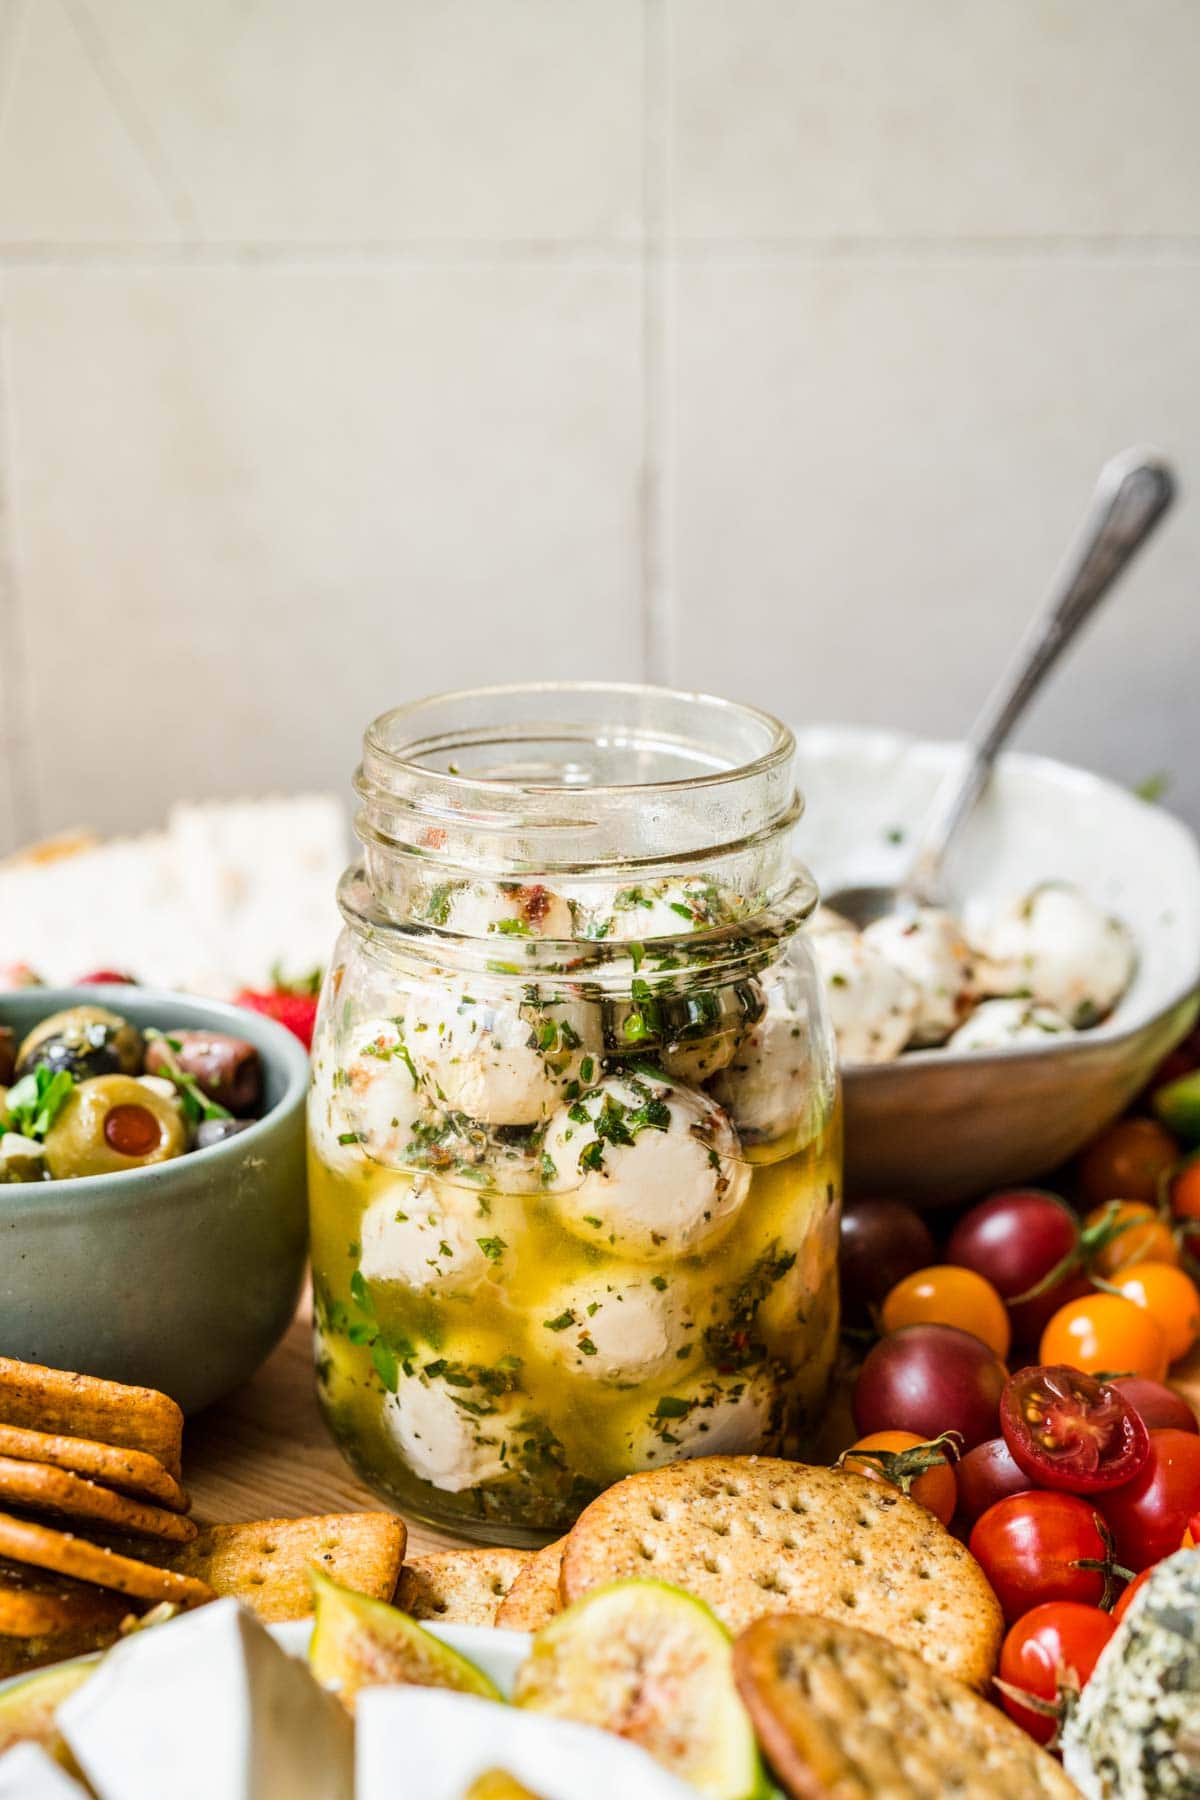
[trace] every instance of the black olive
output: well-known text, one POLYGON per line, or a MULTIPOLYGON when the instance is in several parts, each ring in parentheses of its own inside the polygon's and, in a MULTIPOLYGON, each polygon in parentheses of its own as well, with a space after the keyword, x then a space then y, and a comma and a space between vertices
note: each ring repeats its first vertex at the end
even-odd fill
POLYGON ((167 1030, 163 1039, 153 1039, 146 1050, 146 1073, 151 1074, 168 1073, 173 1063, 193 1078, 208 1097, 240 1116, 256 1113, 261 1097, 261 1067, 257 1049, 246 1040, 223 1033, 198 1030, 167 1030))
POLYGON ((209 1119, 203 1121, 197 1126, 194 1139, 194 1147, 198 1150, 210 1147, 242 1132, 256 1121, 250 1120, 228 1119, 209 1119))
POLYGON ((135 1076, 143 1071, 144 1045, 140 1031, 121 1016, 99 1007, 78 1006, 45 1018, 21 1043, 17 1061, 16 1075, 21 1076, 42 1065, 54 1072, 65 1068, 79 1081, 112 1074, 135 1076))
POLYGON ((6 1087, 12 1084, 15 1072, 16 1055, 15 1044, 15 1034, 11 1028, 0 1026, 0 1087, 6 1087))

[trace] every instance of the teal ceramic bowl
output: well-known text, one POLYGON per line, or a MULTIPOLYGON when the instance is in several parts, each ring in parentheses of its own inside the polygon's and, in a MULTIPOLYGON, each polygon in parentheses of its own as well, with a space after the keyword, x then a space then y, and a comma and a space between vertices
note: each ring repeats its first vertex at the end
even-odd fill
POLYGON ((156 1388, 172 1395, 189 1414, 207 1405, 249 1378, 279 1340, 294 1314, 303 1281, 307 1236, 304 1106, 308 1079, 308 1054, 292 1034, 264 1017, 221 1003, 131 986, 34 989, 0 995, 0 1021, 21 1036, 45 1016, 76 1004, 105 1005, 142 1027, 211 1029, 239 1035, 256 1045, 262 1062, 265 1112, 249 1129, 211 1148, 147 1168, 62 1181, 0 1186, 0 1354, 156 1388))

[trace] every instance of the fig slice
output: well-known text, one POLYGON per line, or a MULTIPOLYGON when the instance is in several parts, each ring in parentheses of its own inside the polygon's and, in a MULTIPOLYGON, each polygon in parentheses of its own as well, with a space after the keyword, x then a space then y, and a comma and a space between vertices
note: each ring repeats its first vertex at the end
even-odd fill
POLYGON ((56 1716, 58 1706, 89 1679, 100 1660, 100 1652, 33 1672, 14 1681, 0 1692, 0 1755, 18 1743, 33 1742, 73 1774, 79 1771, 57 1727, 56 1716))
POLYGON ((501 1769, 494 1769, 485 1772, 474 1780, 464 1796, 464 1800, 539 1800, 538 1796, 511 1775, 501 1769))
POLYGON ((484 1672, 396 1607, 344 1587, 313 1566, 309 1572, 315 1599, 315 1621, 308 1654, 311 1673, 322 1686, 336 1693, 349 1712, 354 1713, 357 1695, 367 1687, 406 1685, 449 1689, 500 1702, 501 1692, 484 1672))
POLYGON ((712 1610, 682 1589, 657 1581, 631 1578, 592 1590, 537 1631, 529 1657, 518 1672, 514 1696, 516 1706, 608 1730, 641 1747, 663 1767, 712 1800, 750 1800, 763 1791, 763 1775, 750 1720, 736 1690, 732 1670, 732 1639, 712 1610))

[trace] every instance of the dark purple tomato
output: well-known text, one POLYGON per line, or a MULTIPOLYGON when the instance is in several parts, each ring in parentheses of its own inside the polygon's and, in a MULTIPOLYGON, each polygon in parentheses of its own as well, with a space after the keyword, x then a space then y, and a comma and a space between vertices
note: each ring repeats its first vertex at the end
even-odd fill
POLYGON ((1120 1391, 1141 1418, 1148 1430, 1171 1428, 1195 1434, 1200 1432, 1200 1425, 1193 1410, 1184 1397, 1163 1384, 1143 1376, 1116 1376, 1110 1384, 1120 1391))
POLYGON ((875 1199, 847 1200, 841 1214, 840 1273, 843 1317, 847 1323, 862 1325, 870 1321, 872 1309, 878 1307, 888 1292, 906 1276, 937 1261, 934 1240, 924 1219, 911 1207, 901 1202, 875 1199))
POLYGON ((891 1429, 913 1432, 926 1441, 948 1431, 959 1432, 966 1450, 998 1434, 999 1401, 1008 1375, 1002 1362, 980 1339, 951 1325, 927 1324, 903 1327, 877 1342, 867 1355, 857 1380, 853 1400, 854 1419, 860 1435, 891 1429))
MULTIPOLYGON (((958 1221, 947 1242, 946 1261, 974 1270, 991 1282, 1006 1302, 1034 1287, 1075 1250, 1079 1240, 1079 1221, 1065 1202, 1051 1193, 1030 1189, 999 1192, 971 1209, 958 1221)), ((1036 1343, 1053 1312, 1087 1287, 1078 1269, 1073 1269, 1042 1296, 1009 1307, 1015 1340, 1022 1343, 1036 1343)))
POLYGON ((1001 1499, 1029 1490, 1034 1485, 1013 1459, 1004 1438, 996 1437, 987 1440, 966 1453, 955 1467, 958 1495, 958 1513, 964 1524, 970 1526, 991 1506, 1001 1499))

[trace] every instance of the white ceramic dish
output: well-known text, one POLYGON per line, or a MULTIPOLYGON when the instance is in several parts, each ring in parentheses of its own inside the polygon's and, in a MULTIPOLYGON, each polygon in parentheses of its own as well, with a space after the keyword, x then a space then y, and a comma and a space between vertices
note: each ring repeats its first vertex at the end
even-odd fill
MULTIPOLYGON (((1035 1046, 976 1053, 937 1050, 907 1053, 894 1064, 845 1067, 848 1191, 900 1195, 932 1205, 1047 1174, 1130 1103, 1163 1055, 1187 1032, 1196 1017, 1200 979, 1200 854, 1193 831, 1160 807, 1148 805, 1110 781, 1046 758, 1016 754, 1004 757, 947 873, 947 902, 970 923, 986 906, 1047 880, 1065 880, 1126 921, 1136 938, 1139 960, 1134 982, 1112 1015, 1095 1029, 1035 1046)), ((826 892, 849 884, 894 881, 905 870, 911 839, 939 781, 961 748, 848 726, 798 729, 798 780, 807 803, 796 846, 826 892)))

